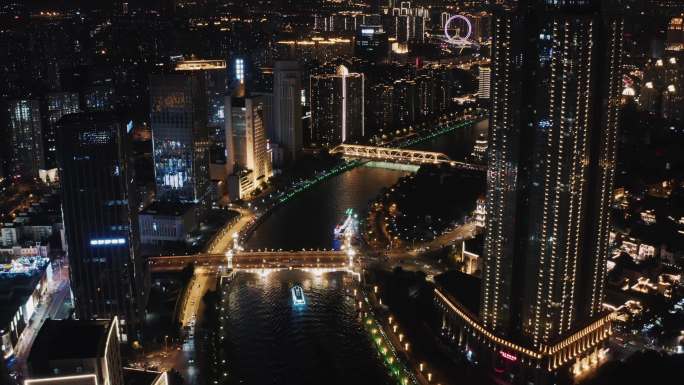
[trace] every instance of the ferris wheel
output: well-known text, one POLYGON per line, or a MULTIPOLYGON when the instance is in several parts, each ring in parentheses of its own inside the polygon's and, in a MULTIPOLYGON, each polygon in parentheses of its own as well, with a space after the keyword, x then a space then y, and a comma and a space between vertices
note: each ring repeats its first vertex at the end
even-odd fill
POLYGON ((472 35, 473 30, 471 21, 464 15, 457 14, 450 17, 444 24, 444 39, 448 44, 463 48, 478 45, 475 41, 470 39, 472 35))

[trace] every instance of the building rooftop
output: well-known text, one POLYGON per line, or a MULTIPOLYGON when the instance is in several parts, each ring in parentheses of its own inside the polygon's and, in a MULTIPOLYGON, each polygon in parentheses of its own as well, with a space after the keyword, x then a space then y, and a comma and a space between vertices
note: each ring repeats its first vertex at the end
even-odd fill
POLYGON ((47 319, 41 328, 32 347, 28 360, 32 373, 40 375, 51 375, 49 361, 91 358, 100 356, 104 351, 110 320, 55 320, 47 319))
POLYGON ((226 64, 225 60, 185 60, 177 63, 175 69, 177 71, 186 71, 203 70, 222 69, 226 69, 226 64))
POLYGON ((123 373, 124 385, 148 385, 165 384, 165 379, 166 373, 155 371, 146 370, 131 368, 124 368, 123 373))
POLYGON ((167 202, 155 201, 148 206, 143 209, 140 213, 142 215, 153 215, 174 216, 178 216, 183 215, 196 207, 194 203, 181 203, 167 202))

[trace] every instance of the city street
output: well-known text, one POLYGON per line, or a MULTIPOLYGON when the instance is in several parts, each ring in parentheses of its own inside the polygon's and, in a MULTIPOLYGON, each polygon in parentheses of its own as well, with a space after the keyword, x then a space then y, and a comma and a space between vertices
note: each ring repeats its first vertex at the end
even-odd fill
POLYGON ((239 216, 237 220, 229 226, 222 230, 214 242, 211 243, 208 248, 207 253, 211 254, 222 253, 232 246, 233 238, 233 234, 238 233, 251 223, 255 219, 255 215, 252 210, 239 207, 231 207, 231 210, 239 212, 239 216))

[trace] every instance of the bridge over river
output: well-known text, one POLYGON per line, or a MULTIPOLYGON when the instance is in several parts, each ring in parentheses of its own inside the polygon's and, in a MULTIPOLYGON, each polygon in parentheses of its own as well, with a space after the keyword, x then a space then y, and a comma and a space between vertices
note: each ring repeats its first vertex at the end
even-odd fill
POLYGON ((306 268, 322 268, 326 269, 337 268, 341 269, 350 267, 353 263, 354 253, 346 251, 308 251, 239 251, 235 253, 231 251, 224 254, 200 254, 181 256, 168 256, 152 257, 148 260, 152 272, 165 272, 180 271, 191 263, 195 266, 211 270, 217 270, 223 268, 227 268, 235 270, 306 268))
POLYGON ((425 164, 446 164, 456 168, 474 171, 486 171, 486 166, 477 164, 455 161, 445 154, 438 152, 417 150, 398 148, 382 147, 361 145, 343 144, 332 149, 330 154, 340 154, 346 158, 350 158, 374 160, 420 165, 425 164))

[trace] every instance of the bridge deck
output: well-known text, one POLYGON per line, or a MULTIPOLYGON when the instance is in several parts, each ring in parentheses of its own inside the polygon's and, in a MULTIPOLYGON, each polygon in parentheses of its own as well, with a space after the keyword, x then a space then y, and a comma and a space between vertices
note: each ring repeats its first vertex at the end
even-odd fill
MULTIPOLYGON (((232 267, 241 269, 264 268, 289 268, 342 267, 347 265, 349 261, 347 254, 341 251, 302 251, 296 252, 279 251, 275 252, 240 252, 232 257, 232 267)), ((189 264, 202 267, 220 267, 225 266, 229 263, 225 254, 194 254, 196 255, 152 257, 148 259, 152 272, 171 271, 180 271, 189 264)))

